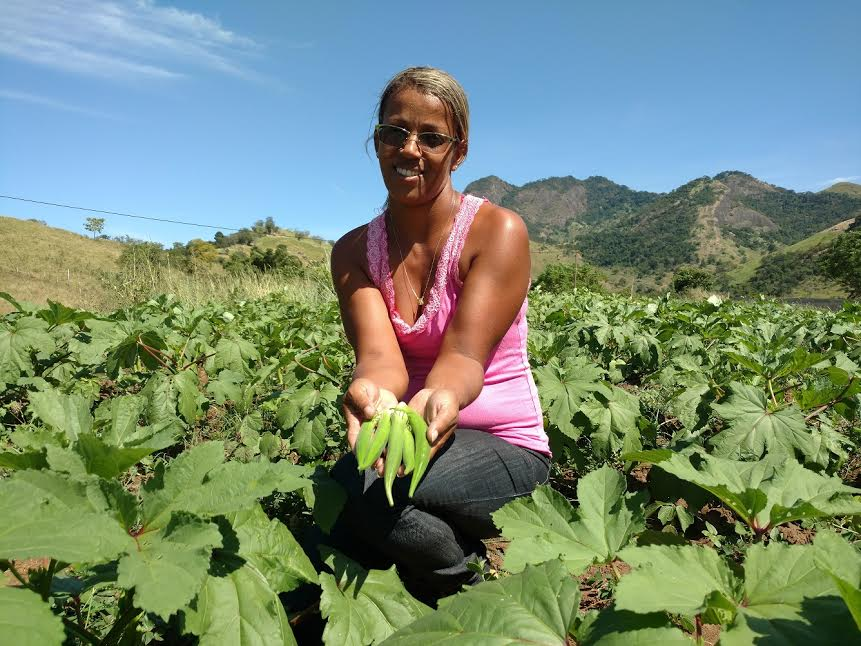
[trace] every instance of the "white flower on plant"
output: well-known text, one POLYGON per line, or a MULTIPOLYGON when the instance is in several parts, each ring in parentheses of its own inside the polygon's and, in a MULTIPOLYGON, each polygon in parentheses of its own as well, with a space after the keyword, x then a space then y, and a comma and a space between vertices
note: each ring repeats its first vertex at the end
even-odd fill
POLYGON ((717 307, 721 306, 723 302, 723 301, 718 295, 712 294, 707 300, 709 303, 717 307))

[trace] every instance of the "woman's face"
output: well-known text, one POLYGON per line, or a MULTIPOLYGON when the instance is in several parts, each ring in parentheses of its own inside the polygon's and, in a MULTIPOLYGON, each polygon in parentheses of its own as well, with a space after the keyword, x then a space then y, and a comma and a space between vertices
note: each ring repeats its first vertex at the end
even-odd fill
POLYGON ((405 88, 392 95, 384 105, 383 123, 400 127, 412 133, 402 148, 384 144, 375 136, 375 145, 383 179, 389 194, 389 201, 415 206, 429 202, 438 196, 450 183, 450 175, 454 165, 460 162, 465 152, 465 144, 452 142, 436 152, 424 152, 419 148, 415 133, 434 132, 456 137, 455 128, 444 103, 436 97, 411 88, 405 88))

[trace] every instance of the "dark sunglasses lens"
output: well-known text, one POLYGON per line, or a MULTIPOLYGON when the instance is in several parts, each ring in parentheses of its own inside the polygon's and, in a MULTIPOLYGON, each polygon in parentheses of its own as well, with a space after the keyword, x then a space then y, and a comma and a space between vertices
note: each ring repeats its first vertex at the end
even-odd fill
POLYGON ((439 148, 446 144, 449 140, 446 136, 439 133, 427 132, 425 133, 419 133, 418 138, 422 147, 428 150, 434 150, 439 148))
POLYGON ((381 142, 389 146, 402 147, 408 135, 407 132, 399 128, 393 126, 381 125, 378 129, 378 135, 381 142))

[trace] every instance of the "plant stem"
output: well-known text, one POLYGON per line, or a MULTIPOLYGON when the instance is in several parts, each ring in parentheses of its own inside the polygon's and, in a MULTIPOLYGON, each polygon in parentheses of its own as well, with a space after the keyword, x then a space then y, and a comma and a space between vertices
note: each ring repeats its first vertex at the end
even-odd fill
POLYGON ((173 374, 176 374, 176 369, 166 364, 157 354, 162 354, 156 349, 151 347, 144 343, 140 337, 139 337, 137 342, 139 346, 159 363, 160 365, 173 374))
POLYGON ((32 588, 29 583, 23 579, 22 575, 18 572, 14 566, 14 564, 10 561, 8 565, 9 572, 21 583, 21 585, 29 589, 33 589, 32 588))
POLYGON ((126 592, 126 594, 121 602, 120 607, 126 606, 121 612, 108 634, 100 642, 101 646, 119 646, 119 645, 124 634, 128 629, 132 629, 139 619, 144 613, 133 606, 130 592, 126 592))
POLYGON ((57 567, 57 562, 55 559, 51 559, 49 563, 43 583, 42 588, 38 591, 44 601, 47 601, 50 595, 52 580, 57 567))
POLYGON ((772 380, 768 378, 767 385, 768 383, 768 388, 773 402, 776 407, 778 404, 772 386, 772 380))
POLYGON ((839 401, 848 390, 856 378, 854 375, 847 383, 838 396, 833 399, 829 402, 821 406, 805 417, 805 422, 809 421, 820 414, 839 401))
POLYGON ((83 627, 63 616, 62 621, 65 627, 71 632, 88 643, 94 646, 98 646, 102 643, 99 637, 90 632, 83 627))

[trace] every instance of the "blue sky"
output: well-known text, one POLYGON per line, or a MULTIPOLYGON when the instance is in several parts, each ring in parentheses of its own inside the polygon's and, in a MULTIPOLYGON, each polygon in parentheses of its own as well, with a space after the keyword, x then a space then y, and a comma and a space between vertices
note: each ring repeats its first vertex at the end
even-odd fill
MULTIPOLYGON (((861 182, 860 3, 855 0, 705 2, 688 0, 576 2, 440 1, 428 3, 294 1, 222 2, 95 0, 4 0, 0 28, 0 194, 234 228, 271 216, 280 225, 333 239, 370 218, 386 196, 374 159, 364 151, 378 94, 391 74, 410 65, 435 65, 452 73, 468 91, 472 113, 470 155, 454 177, 457 188, 491 173, 517 185, 544 177, 601 175, 639 190, 668 191, 695 177, 736 169, 794 190, 819 190, 840 178, 861 182)), ((213 230, 107 216, 105 233, 166 242, 212 237, 213 230)), ((0 214, 40 220, 80 232, 86 213, 0 199, 0 214)))

